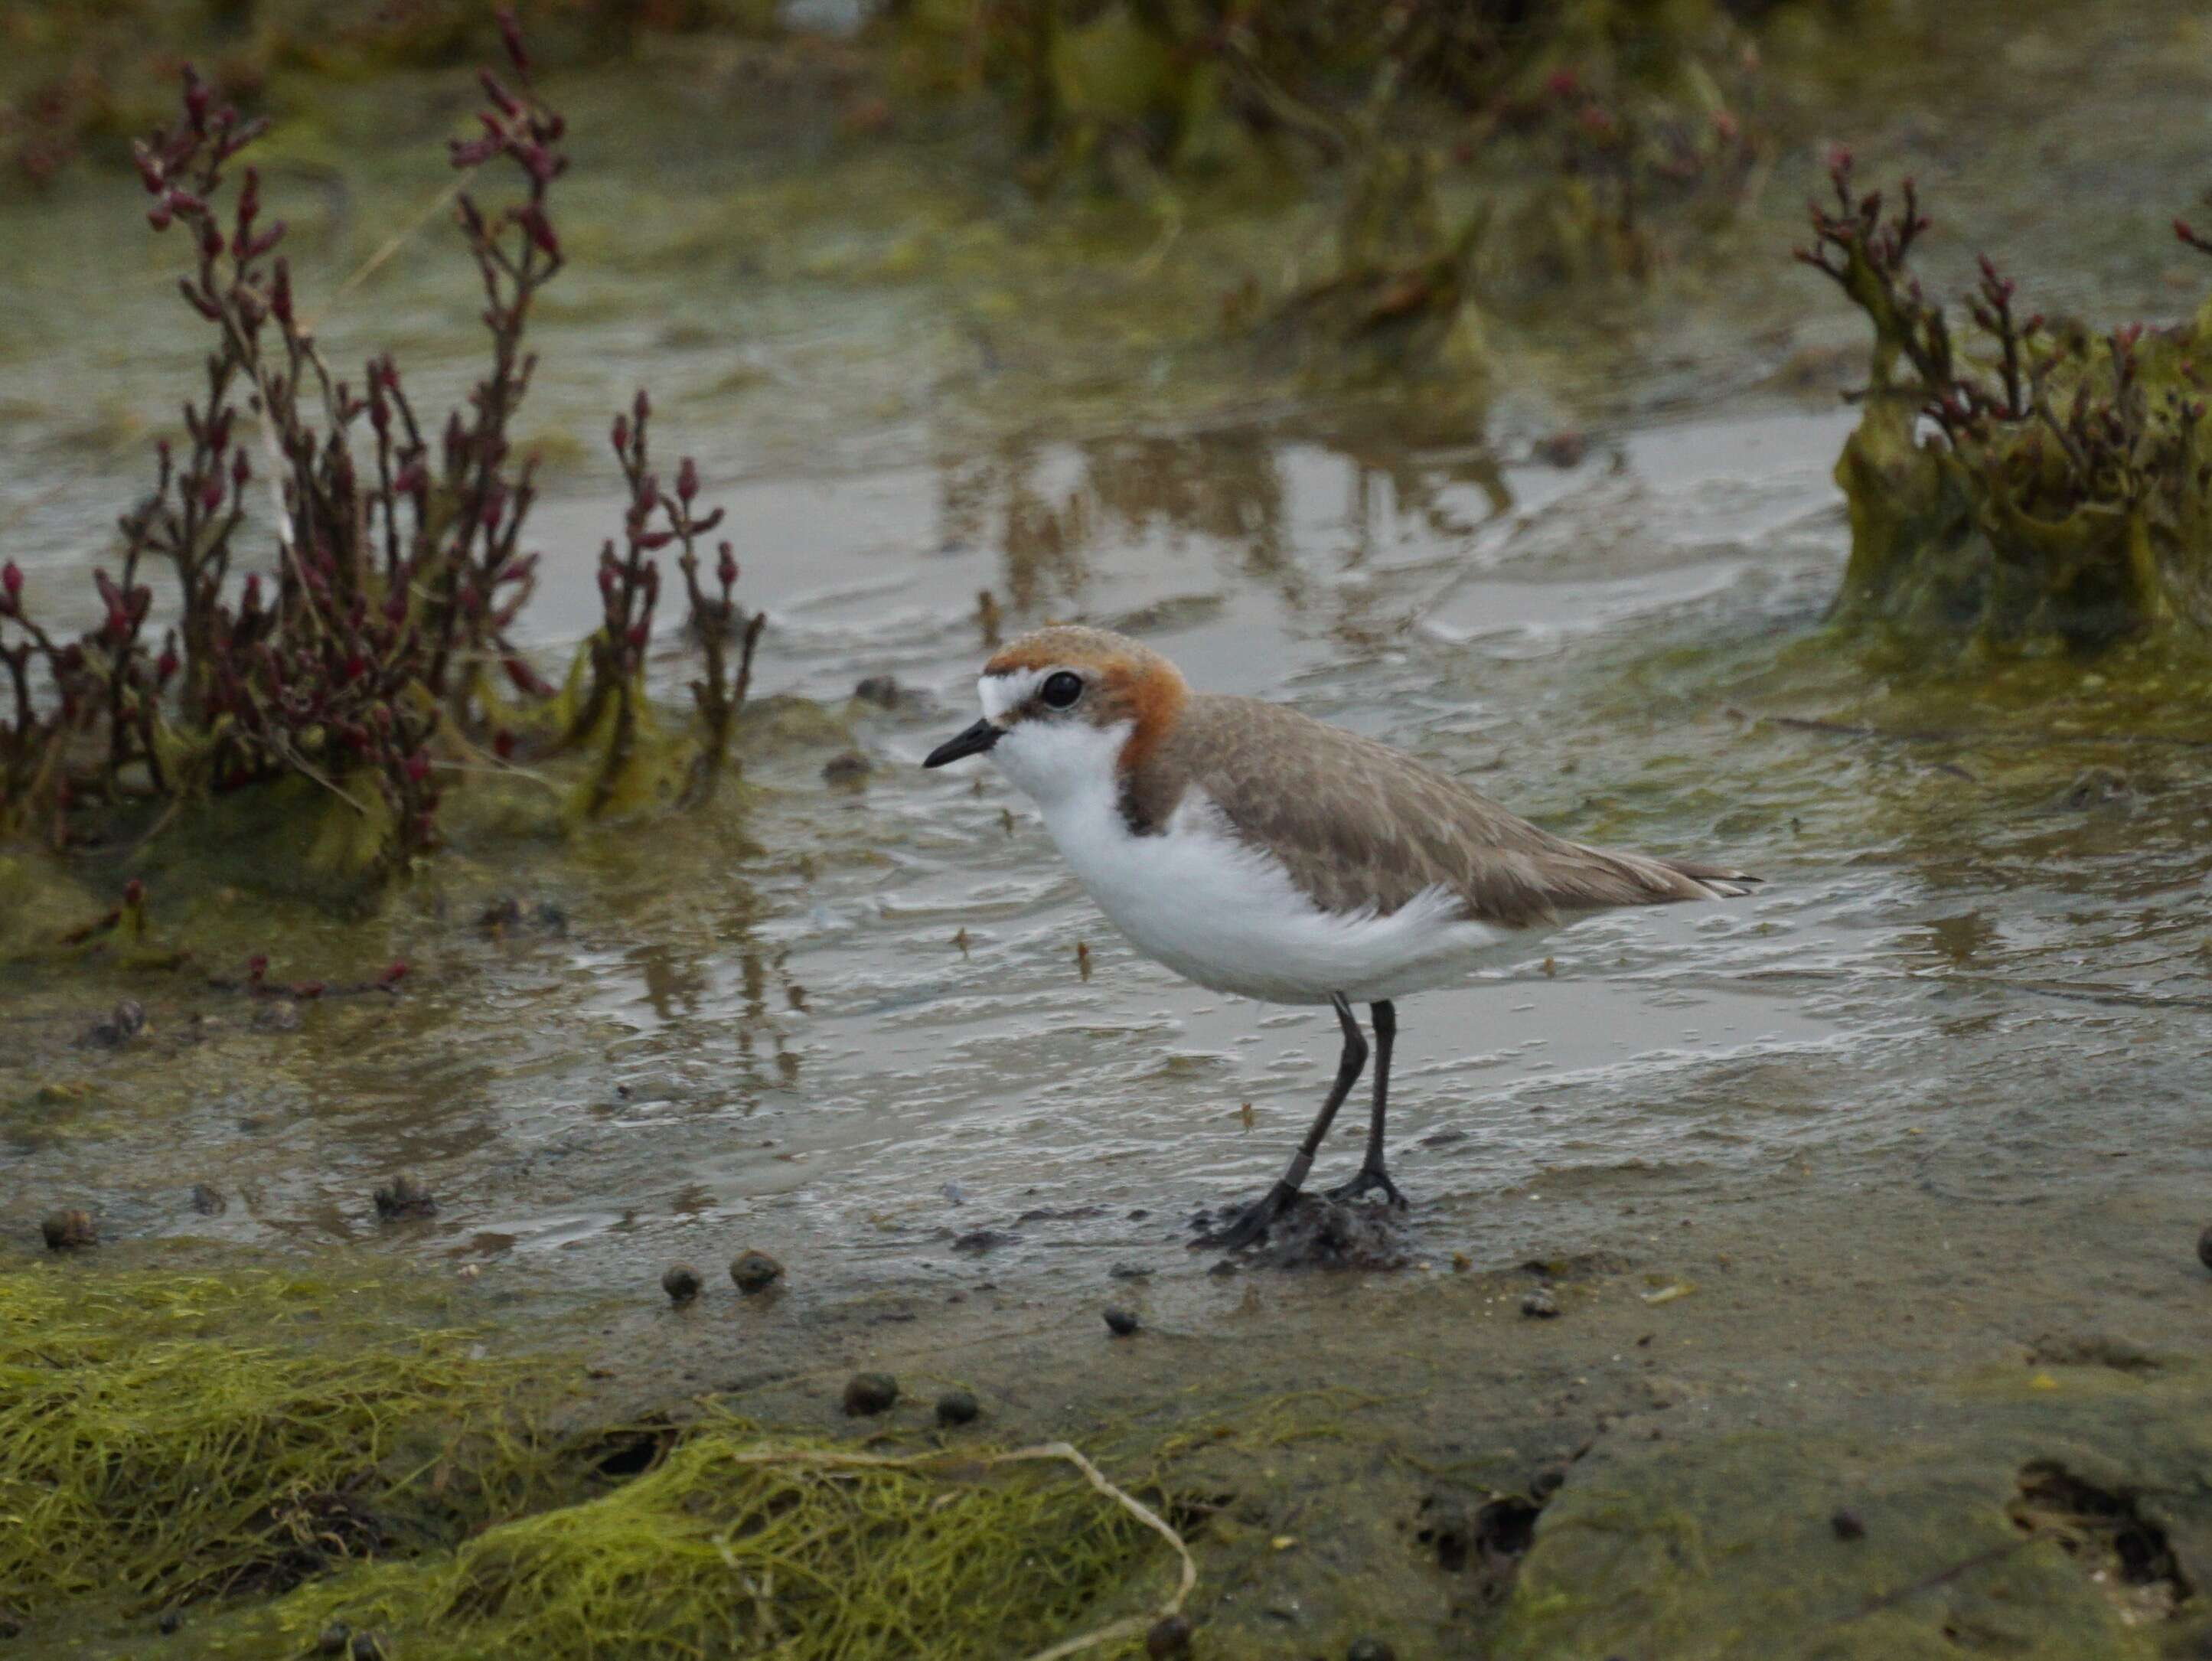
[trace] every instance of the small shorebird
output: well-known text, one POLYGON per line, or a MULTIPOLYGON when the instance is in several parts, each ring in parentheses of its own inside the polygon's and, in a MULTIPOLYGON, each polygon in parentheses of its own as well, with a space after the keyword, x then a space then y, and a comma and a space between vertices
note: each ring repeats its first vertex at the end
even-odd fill
POLYGON ((1140 951, 1201 986, 1271 1002, 1332 1006, 1344 1034, 1336 1080, 1282 1180, 1200 1246, 1237 1247, 1257 1239, 1297 1197, 1332 1123, 1370 1054, 1352 1004, 1371 1006, 1376 1069, 1367 1149, 1358 1174, 1330 1195, 1342 1200, 1378 1188, 1393 1204, 1406 1203, 1384 1166, 1384 1127, 1397 999, 1518 952, 1549 930, 1601 910, 1740 896, 1755 878, 1717 866, 1589 848, 1540 830, 1467 787, 1382 745, 1258 699, 1193 692, 1171 662, 1135 641, 1090 628, 1051 626, 1016 640, 988 661, 978 684, 983 717, 927 757, 927 769, 986 751, 1040 809, 1047 829, 1097 904, 1140 951))

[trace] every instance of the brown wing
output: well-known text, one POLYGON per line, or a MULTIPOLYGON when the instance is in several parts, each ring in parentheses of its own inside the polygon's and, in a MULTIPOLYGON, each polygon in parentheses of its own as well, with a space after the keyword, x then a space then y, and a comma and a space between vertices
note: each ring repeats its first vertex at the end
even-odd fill
POLYGON ((1393 911, 1438 885, 1460 896, 1473 919, 1516 928, 1595 909, 1717 897, 1742 892, 1743 874, 1716 867, 1583 847, 1540 830, 1473 790, 1390 748, 1274 704, 1207 694, 1190 699, 1170 736, 1130 786, 1131 819, 1140 829, 1159 827, 1188 787, 1194 786, 1217 804, 1239 834, 1279 854, 1297 885, 1325 910, 1393 911), (1294 762, 1297 789, 1283 789, 1285 760, 1294 762))

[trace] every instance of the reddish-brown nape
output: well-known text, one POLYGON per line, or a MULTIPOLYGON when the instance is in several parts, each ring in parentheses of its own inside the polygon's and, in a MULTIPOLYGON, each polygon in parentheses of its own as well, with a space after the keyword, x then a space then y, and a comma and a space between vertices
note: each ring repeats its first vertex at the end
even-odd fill
POLYGON ((1103 664, 1098 670, 1101 691, 1127 713, 1133 727, 1120 754, 1119 767, 1125 778, 1141 768, 1172 730, 1188 696, 1188 685, 1171 664, 1147 652, 1140 660, 1119 656, 1103 664))

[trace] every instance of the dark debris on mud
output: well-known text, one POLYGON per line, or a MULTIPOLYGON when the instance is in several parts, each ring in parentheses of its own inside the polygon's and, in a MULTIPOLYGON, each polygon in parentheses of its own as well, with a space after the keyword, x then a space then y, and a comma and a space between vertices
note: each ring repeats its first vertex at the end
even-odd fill
MULTIPOLYGON (((1285 1269, 1390 1270, 1405 1268, 1413 1257, 1413 1244, 1401 1211, 1383 1205, 1340 1202, 1320 1195, 1302 1195, 1270 1226, 1260 1242, 1237 1253, 1239 1260, 1251 1266, 1285 1269)), ((1193 1228, 1208 1232, 1218 1220, 1212 1213, 1201 1212, 1191 1220, 1193 1228)))
POLYGON ((2068 1555, 2081 1561, 2132 1621, 2169 1618, 2195 1595, 2195 1587, 2184 1573, 2163 1525, 2140 1510, 2137 1494, 2123 1488, 2106 1488, 2081 1476, 2056 1460, 2035 1460, 2022 1468, 2016 1495, 2007 1512, 2022 1534, 2056 1539, 2068 1555))

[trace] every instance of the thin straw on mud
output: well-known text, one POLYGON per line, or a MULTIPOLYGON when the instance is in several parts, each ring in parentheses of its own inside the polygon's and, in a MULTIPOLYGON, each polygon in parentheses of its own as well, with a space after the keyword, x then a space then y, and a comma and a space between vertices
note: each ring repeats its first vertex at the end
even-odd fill
MULTIPOLYGON (((1179 1583, 1174 1595, 1153 1615, 1130 1616, 1056 1644, 1028 1658, 1028 1661, 1055 1661, 1100 1646, 1142 1634, 1156 1619, 1178 1614, 1197 1583, 1195 1562, 1182 1536, 1159 1515, 1109 1480, 1080 1451, 1066 1442, 1054 1442, 985 1457, 980 1463, 987 1466, 1037 1460, 1060 1460, 1073 1463, 1091 1485, 1169 1542, 1180 1559, 1179 1583)), ((947 1453, 908 1456, 809 1451, 770 1451, 737 1457, 736 1463, 751 1464, 802 1463, 833 1466, 857 1466, 919 1469, 955 1456, 947 1453)))

